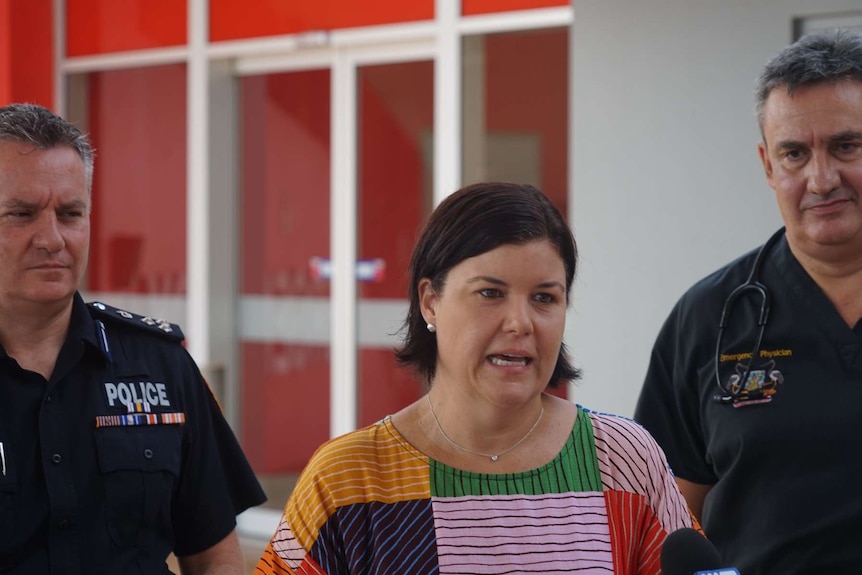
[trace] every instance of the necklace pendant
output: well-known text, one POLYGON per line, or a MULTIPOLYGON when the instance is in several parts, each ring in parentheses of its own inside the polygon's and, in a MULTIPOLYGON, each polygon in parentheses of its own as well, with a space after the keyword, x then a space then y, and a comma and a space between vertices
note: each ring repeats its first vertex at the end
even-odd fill
POLYGON ((491 455, 490 458, 492 462, 496 462, 499 458, 499 455, 491 455))

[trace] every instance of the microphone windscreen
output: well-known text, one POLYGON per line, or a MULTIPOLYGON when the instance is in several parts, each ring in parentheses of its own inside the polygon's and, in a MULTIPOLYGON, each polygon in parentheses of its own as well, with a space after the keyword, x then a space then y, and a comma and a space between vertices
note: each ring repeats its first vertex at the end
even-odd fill
POLYGON ((722 568, 722 559, 716 547, 697 531, 691 528, 682 528, 669 534, 665 540, 660 555, 660 562, 663 575, 691 575, 697 572, 722 568))

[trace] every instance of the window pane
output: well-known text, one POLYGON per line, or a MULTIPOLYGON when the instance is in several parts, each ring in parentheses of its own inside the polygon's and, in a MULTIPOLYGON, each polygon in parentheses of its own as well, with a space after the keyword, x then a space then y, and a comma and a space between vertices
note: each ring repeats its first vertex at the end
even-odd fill
POLYGON ((433 62, 415 62, 361 67, 358 71, 359 202, 358 259, 365 262, 380 261, 386 273, 359 283, 359 426, 366 425, 400 409, 418 397, 422 390, 409 371, 399 368, 394 360, 393 349, 399 341, 395 334, 406 313, 407 272, 410 256, 421 226, 430 212, 433 194, 433 62))
POLYGON ((71 109, 83 109, 84 124, 96 150, 88 289, 97 292, 165 294, 185 294, 186 288, 186 65, 164 66, 94 73, 74 80, 85 101, 72 104, 71 109))
POLYGON ((483 181, 510 181, 535 185, 548 195, 564 215, 567 206, 568 110, 568 32, 565 28, 502 34, 465 37, 463 53, 464 104, 463 121, 463 179, 465 184, 483 181))
POLYGON ((329 438, 329 281, 315 274, 314 260, 329 257, 330 161, 330 73, 327 69, 241 78, 240 83, 242 172, 240 345, 242 409, 241 441, 270 498, 268 505, 280 509, 296 475, 316 448, 329 438))

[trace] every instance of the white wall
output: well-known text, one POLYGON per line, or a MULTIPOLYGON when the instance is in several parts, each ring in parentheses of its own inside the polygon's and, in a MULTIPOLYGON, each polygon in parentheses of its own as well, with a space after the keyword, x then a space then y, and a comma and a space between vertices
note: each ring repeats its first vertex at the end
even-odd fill
POLYGON ((573 192, 570 213, 581 255, 566 337, 576 363, 584 370, 584 379, 571 390, 574 401, 594 409, 632 415, 654 338, 675 301, 691 283, 744 252, 761 244, 781 223, 772 192, 765 183, 756 149, 759 136, 753 109, 753 83, 767 59, 793 39, 793 17, 830 14, 862 10, 859 0, 576 0, 572 45, 571 175, 573 192))

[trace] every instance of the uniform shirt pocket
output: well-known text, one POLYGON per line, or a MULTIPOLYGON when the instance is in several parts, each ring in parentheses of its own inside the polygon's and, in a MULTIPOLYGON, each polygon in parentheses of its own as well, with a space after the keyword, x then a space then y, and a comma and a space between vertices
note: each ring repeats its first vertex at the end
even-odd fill
POLYGON ((127 426, 96 429, 96 444, 100 469, 104 484, 107 528, 112 540, 121 547, 149 545, 155 539, 172 539, 171 526, 171 501, 181 469, 182 426, 163 425, 159 426, 127 426))

